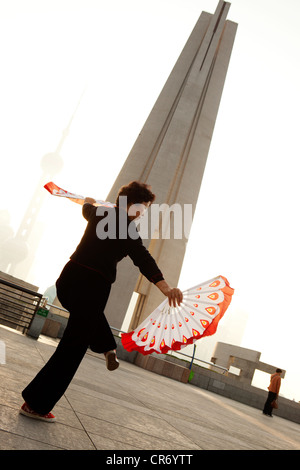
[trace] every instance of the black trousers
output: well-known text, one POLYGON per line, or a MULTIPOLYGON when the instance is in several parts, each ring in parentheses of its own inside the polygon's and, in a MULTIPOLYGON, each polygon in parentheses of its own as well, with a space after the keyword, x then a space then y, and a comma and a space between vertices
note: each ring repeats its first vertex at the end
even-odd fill
POLYGON ((269 391, 267 399, 264 406, 263 413, 268 415, 272 416, 273 407, 271 405, 272 401, 276 399, 277 395, 276 393, 272 392, 269 391))
POLYGON ((116 343, 104 314, 104 309, 110 293, 111 284, 98 273, 78 265, 70 261, 64 268, 56 284, 58 298, 63 306, 69 311, 70 315, 66 329, 53 355, 37 375, 23 391, 22 396, 31 408, 38 413, 45 414, 50 411, 65 392, 77 370, 88 348, 97 353, 102 353, 116 348, 116 343))

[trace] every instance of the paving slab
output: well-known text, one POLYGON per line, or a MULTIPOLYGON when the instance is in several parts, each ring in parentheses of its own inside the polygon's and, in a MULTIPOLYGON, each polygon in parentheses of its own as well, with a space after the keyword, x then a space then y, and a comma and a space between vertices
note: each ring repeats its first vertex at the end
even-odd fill
POLYGON ((5 364, 0 364, 0 450, 92 450, 121 451, 188 451, 192 453, 204 450, 300 450, 300 425, 276 416, 269 418, 263 415, 261 411, 189 384, 185 384, 154 373, 122 360, 118 370, 111 372, 107 371, 103 355, 87 353, 66 393, 52 411, 57 417, 56 423, 46 423, 30 419, 19 414, 19 409, 22 403, 21 391, 40 369, 54 351, 57 342, 43 336, 38 340, 33 339, 14 330, 0 326, 0 340, 5 343, 6 353, 5 364))

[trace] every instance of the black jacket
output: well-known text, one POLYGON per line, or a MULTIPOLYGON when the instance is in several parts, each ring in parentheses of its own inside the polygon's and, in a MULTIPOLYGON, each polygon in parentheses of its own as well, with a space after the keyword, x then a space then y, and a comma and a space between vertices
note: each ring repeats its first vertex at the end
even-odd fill
POLYGON ((126 211, 117 207, 96 207, 86 202, 83 206, 82 213, 84 217, 88 222, 85 232, 76 250, 69 259, 81 265, 98 272, 110 282, 113 283, 116 278, 117 263, 128 255, 139 269, 142 274, 151 282, 156 283, 164 278, 155 261, 149 252, 144 246, 135 226, 134 222, 131 222, 127 215, 126 211))

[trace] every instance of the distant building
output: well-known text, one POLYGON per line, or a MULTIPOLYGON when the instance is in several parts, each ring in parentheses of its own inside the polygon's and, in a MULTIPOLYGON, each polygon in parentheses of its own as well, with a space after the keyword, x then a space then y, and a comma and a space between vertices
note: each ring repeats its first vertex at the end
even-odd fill
MULTIPOLYGON (((251 385, 255 371, 256 370, 262 371, 270 374, 274 374, 279 365, 275 366, 260 361, 261 352, 241 347, 226 343, 218 342, 215 348, 214 354, 210 361, 215 364, 227 368, 229 371, 228 375, 245 384, 251 385)), ((282 369, 282 378, 284 377, 286 371, 282 369)), ((212 370, 213 366, 211 366, 212 370)))

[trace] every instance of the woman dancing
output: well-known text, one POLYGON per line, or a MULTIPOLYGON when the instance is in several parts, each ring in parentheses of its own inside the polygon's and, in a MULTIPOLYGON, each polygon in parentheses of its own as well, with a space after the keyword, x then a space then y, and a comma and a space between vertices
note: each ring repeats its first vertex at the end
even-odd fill
POLYGON ((25 401, 19 412, 30 417, 50 422, 55 421, 55 416, 50 412, 64 393, 72 380, 88 348, 97 353, 104 353, 108 370, 115 370, 119 365, 116 353, 116 343, 105 316, 104 311, 110 292, 111 284, 115 281, 117 263, 128 255, 146 278, 157 286, 164 295, 168 297, 170 305, 180 305, 183 293, 177 288, 169 287, 155 261, 143 244, 138 232, 131 222, 142 215, 143 211, 153 203, 155 196, 148 185, 134 181, 120 188, 116 202, 116 207, 105 207, 105 211, 99 210, 93 205, 96 201, 91 198, 86 198, 83 205, 82 214, 88 223, 81 241, 60 275, 56 283, 58 299, 70 314, 66 329, 53 355, 36 376, 21 393, 25 401), (115 220, 113 234, 99 230, 105 221, 104 211, 108 220, 115 220), (126 205, 119 203, 126 198, 126 205), (126 227, 126 236, 124 236, 124 227, 126 227))

